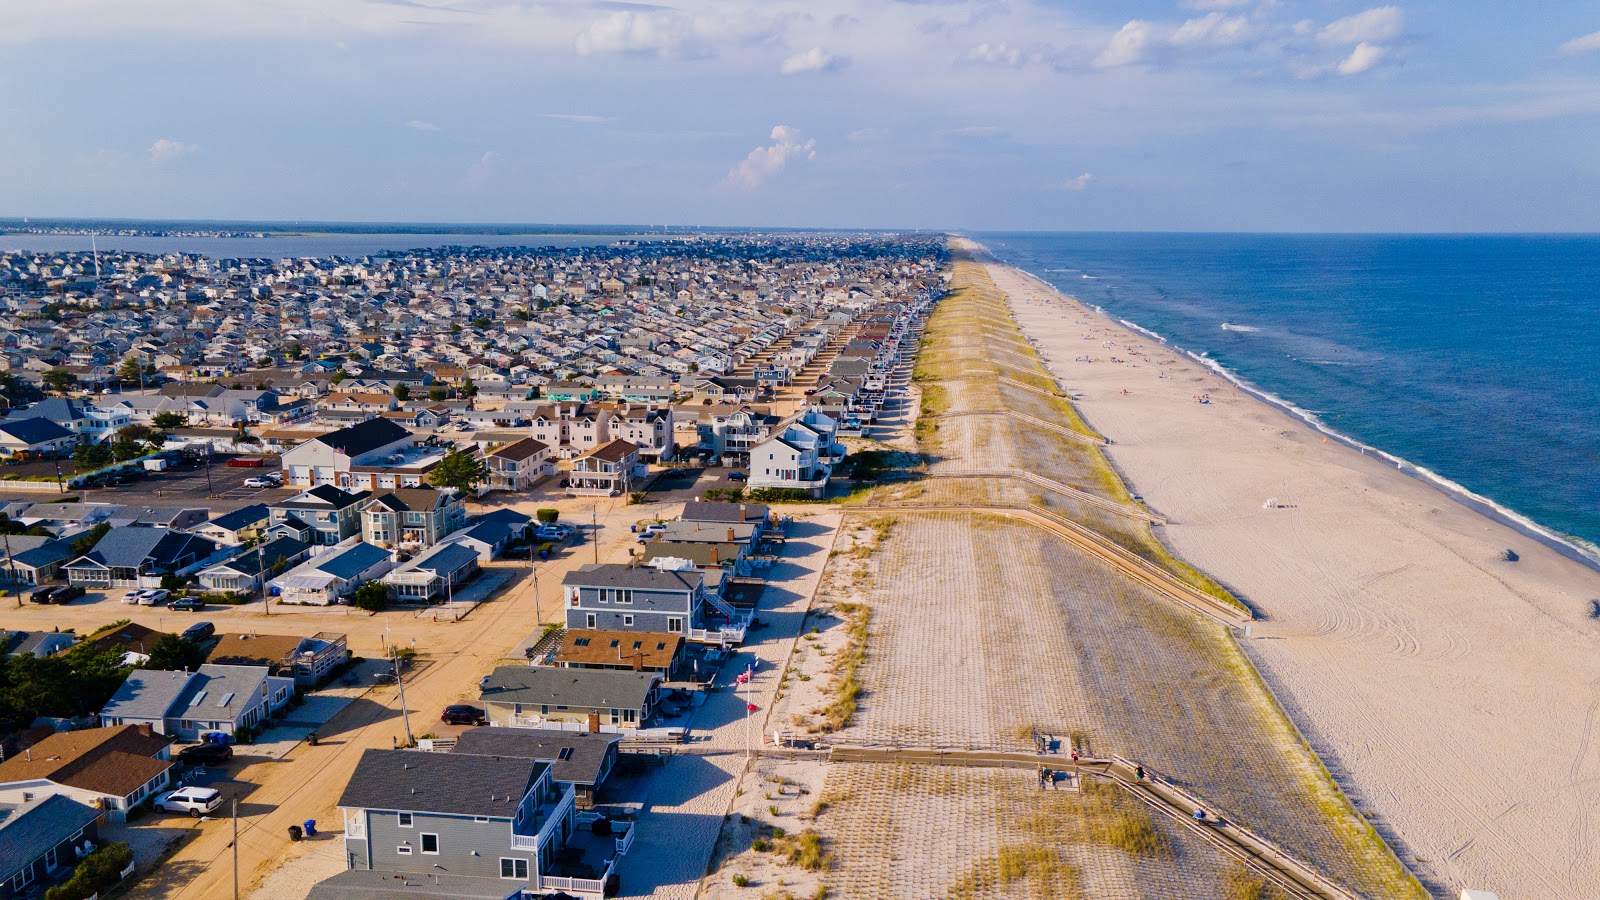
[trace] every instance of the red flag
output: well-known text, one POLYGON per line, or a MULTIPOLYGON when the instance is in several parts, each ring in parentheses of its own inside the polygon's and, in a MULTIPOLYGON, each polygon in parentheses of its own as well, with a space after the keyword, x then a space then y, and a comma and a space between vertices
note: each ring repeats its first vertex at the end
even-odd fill
POLYGON ((758 707, 754 704, 747 704, 747 712, 753 712, 758 711, 758 707))
POLYGON ((748 670, 739 674, 735 679, 735 683, 741 685, 748 683, 751 677, 751 673, 748 670))

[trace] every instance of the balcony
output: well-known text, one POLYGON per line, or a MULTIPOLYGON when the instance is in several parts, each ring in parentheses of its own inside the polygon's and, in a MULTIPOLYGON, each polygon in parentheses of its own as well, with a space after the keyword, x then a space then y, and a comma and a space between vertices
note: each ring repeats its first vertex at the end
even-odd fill
POLYGON ((532 881, 532 887, 539 890, 603 896, 605 883, 614 871, 621 858, 631 847, 635 832, 633 822, 611 821, 612 831, 610 835, 595 835, 591 829, 598 815, 580 817, 580 826, 570 837, 566 845, 554 854, 550 873, 541 872, 532 881))
POLYGON ((511 838, 511 848, 515 850, 527 850, 537 852, 539 848, 548 843, 559 830, 561 821, 575 808, 575 791, 569 787, 562 794, 560 799, 552 804, 541 805, 536 811, 532 823, 525 823, 519 827, 535 832, 528 834, 518 830, 519 826, 514 826, 511 838))

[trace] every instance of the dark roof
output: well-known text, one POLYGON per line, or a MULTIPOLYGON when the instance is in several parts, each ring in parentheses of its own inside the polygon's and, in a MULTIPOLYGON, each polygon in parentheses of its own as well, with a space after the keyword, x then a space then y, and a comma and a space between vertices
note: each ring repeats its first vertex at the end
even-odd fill
POLYGON ((533 438, 523 438, 492 451, 487 455, 516 460, 523 460, 533 456, 542 451, 549 449, 547 445, 533 438))
POLYGON ((735 564, 747 548, 745 544, 721 542, 692 542, 653 540, 645 544, 641 561, 646 564, 660 558, 672 558, 687 559, 702 568, 735 564))
POLYGON ((216 548, 214 543, 202 537, 173 531, 163 527, 123 527, 108 531, 82 559, 108 567, 138 568, 147 558, 157 565, 164 565, 187 552, 193 552, 198 559, 208 555, 216 548))
POLYGON ((447 543, 439 545, 413 561, 408 568, 412 570, 430 571, 443 576, 447 576, 477 562, 480 556, 476 551, 459 543, 447 543))
POLYGON ((349 581, 368 569, 389 557, 389 552, 367 543, 360 542, 321 561, 314 561, 314 568, 343 580, 349 581))
POLYGON ((400 488, 377 493, 372 503, 379 504, 390 510, 403 511, 432 512, 437 506, 443 493, 436 488, 400 488))
POLYGON ((703 582, 703 575, 697 571, 665 571, 651 567, 637 567, 620 564, 587 564, 576 570, 567 572, 562 581, 563 586, 607 587, 673 591, 691 591, 703 582))
POLYGON ((46 418, 31 418, 18 421, 0 420, 0 433, 4 433, 19 441, 32 445, 72 436, 72 432, 60 425, 46 418))
POLYGON ((257 503, 246 506, 211 519, 209 523, 231 531, 236 531, 269 519, 270 511, 266 505, 257 503))
POLYGON ((18 551, 13 547, 15 553, 14 560, 17 564, 36 568, 40 568, 75 557, 72 547, 76 537, 53 540, 28 550, 18 551))
POLYGON ((653 688, 662 679, 659 673, 596 669, 572 669, 513 665, 497 667, 485 678, 480 696, 484 702, 550 704, 589 709, 641 709, 653 688))
POLYGON ((521 895, 525 883, 484 876, 465 876, 442 874, 404 874, 367 870, 346 870, 317 883, 307 896, 307 900, 426 900, 433 897, 442 900, 510 900, 521 895))
POLYGON ((684 638, 678 634, 635 631, 574 629, 566 632, 556 652, 555 662, 618 667, 630 667, 636 659, 643 668, 663 670, 671 666, 684 646, 684 638))
POLYGON ((461 754, 444 754, 421 751, 366 749, 336 805, 340 807, 513 818, 519 802, 548 764, 529 759, 461 754))
POLYGON ((60 424, 64 422, 83 419, 87 417, 80 405, 72 398, 46 398, 35 403, 24 410, 14 410, 6 418, 6 422, 18 422, 28 419, 43 418, 60 424))
POLYGON ((247 575, 258 575, 272 568, 279 556, 291 562, 311 546, 307 543, 291 537, 277 537, 271 541, 207 568, 212 569, 226 568, 247 575))
POLYGON ((0 764, 0 783, 42 779, 96 793, 121 797, 127 797, 173 764, 155 756, 172 743, 172 738, 151 734, 148 729, 133 724, 53 734, 29 748, 27 753, 16 755, 0 764))
POLYGON ((19 807, 10 815, 0 820, 0 881, 6 880, 99 818, 102 813, 58 793, 19 807))
POLYGON ((369 495, 365 492, 352 493, 331 485, 318 485, 308 489, 285 500, 272 504, 272 509, 324 509, 329 508, 342 509, 364 500, 369 495))
POLYGON ((453 753, 524 758, 549 762, 555 781, 593 786, 598 781, 609 748, 623 739, 621 734, 589 733, 539 729, 499 727, 480 727, 466 730, 459 735, 453 753))
POLYGON ((126 651, 148 653, 162 637, 168 634, 137 623, 127 623, 113 630, 109 630, 89 641, 89 645, 98 648, 108 648, 113 647, 126 651))
POLYGON ((327 446, 337 448, 350 457, 356 457, 404 438, 412 434, 409 430, 389 419, 373 418, 322 436, 316 439, 327 446))
POLYGON ((585 457, 597 458, 610 462, 620 462, 631 454, 637 453, 638 447, 632 442, 622 439, 615 439, 589 452, 585 457))
POLYGON ((686 503, 679 517, 681 521, 723 523, 762 522, 768 517, 768 507, 762 504, 748 503, 733 503, 699 500, 686 503))

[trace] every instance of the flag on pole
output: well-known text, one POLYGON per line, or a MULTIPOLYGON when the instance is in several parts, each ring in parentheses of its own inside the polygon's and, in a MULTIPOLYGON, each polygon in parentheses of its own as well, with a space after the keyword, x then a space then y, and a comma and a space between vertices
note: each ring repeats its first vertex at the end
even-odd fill
POLYGON ((747 712, 752 712, 758 711, 758 706, 752 703, 747 705, 747 712))
POLYGON ((751 678, 751 673, 747 670, 738 675, 735 680, 735 684, 743 685, 749 682, 751 678))

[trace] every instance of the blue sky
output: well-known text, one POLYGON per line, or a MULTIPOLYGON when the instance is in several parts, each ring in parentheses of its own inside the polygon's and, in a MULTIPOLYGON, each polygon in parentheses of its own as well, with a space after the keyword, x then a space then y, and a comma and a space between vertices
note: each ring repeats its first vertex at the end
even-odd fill
POLYGON ((1590 4, 1467 1, 1382 4, 1336 0, 1207 0, 1122 2, 765 0, 664 3, 563 0, 65 0, 0 2, 0 215, 182 218, 791 225, 989 229, 1599 231, 1600 9, 1590 4))

